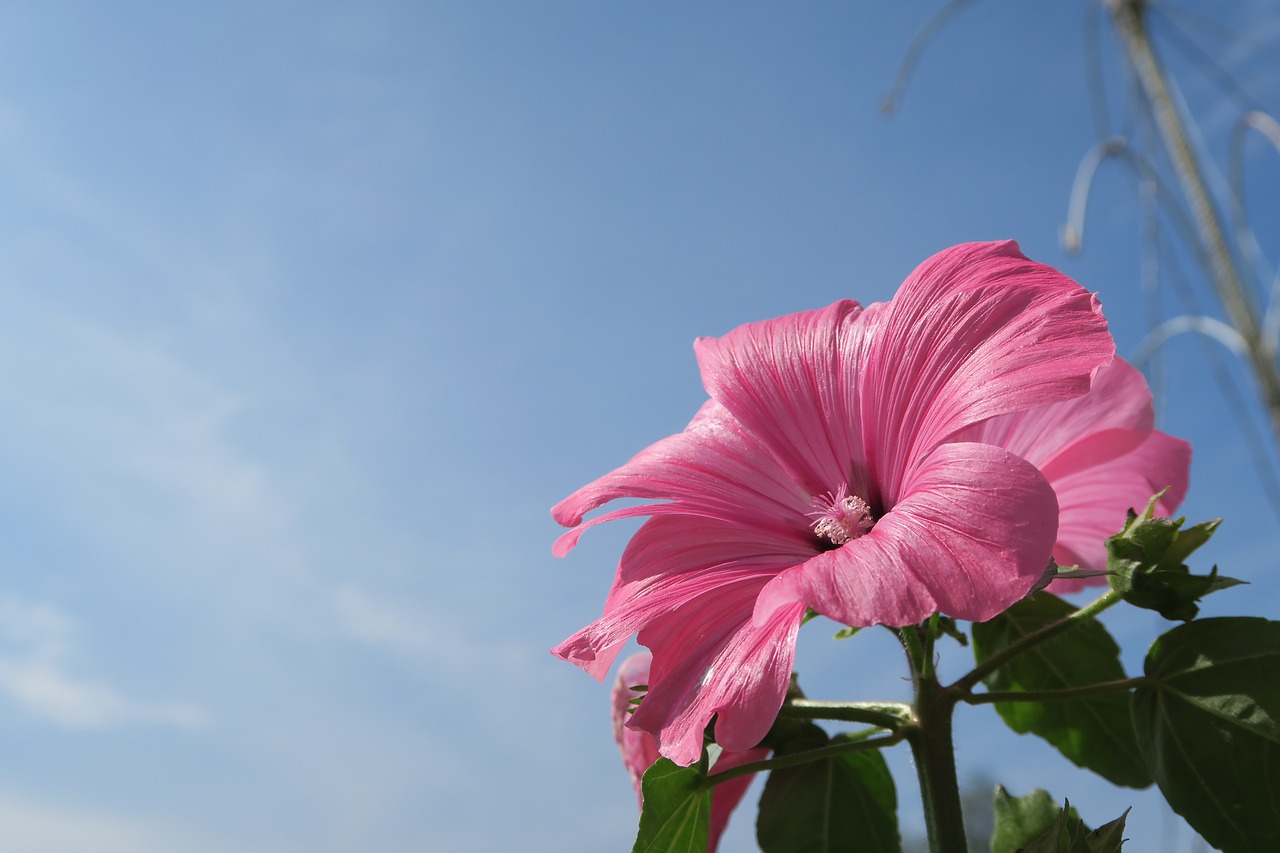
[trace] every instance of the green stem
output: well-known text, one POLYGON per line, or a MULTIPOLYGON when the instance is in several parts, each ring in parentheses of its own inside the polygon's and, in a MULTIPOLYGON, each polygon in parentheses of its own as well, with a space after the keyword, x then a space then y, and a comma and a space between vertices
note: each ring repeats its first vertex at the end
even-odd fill
POLYGON ((933 678, 935 667, 934 652, 936 639, 938 635, 938 628, 941 614, 935 613, 930 618, 925 626, 924 642, 922 651, 923 657, 921 672, 926 678, 933 678))
POLYGON ((998 703, 1036 702, 1046 702, 1082 699, 1130 690, 1134 688, 1156 683, 1155 679, 1142 676, 1058 690, 1032 691, 991 692, 965 695, 961 700, 971 705, 998 703))
POLYGON ((1010 644, 980 663, 972 670, 945 690, 964 695, 987 675, 1028 650, 1076 626, 1088 621, 1122 600, 1121 594, 1113 590, 1109 590, 1094 601, 1054 623, 1048 625, 1010 644))
POLYGON ((904 732, 900 731, 887 736, 857 740, 844 740, 815 749, 778 756, 773 758, 741 765, 728 769, 721 773, 712 773, 703 785, 714 786, 733 779, 759 772, 765 772, 782 768, 797 766, 853 752, 884 748, 901 742, 905 736, 904 732))
POLYGON ((821 719, 863 723, 894 731, 912 719, 911 707, 904 703, 877 703, 865 702, 845 703, 797 699, 789 699, 780 710, 780 716, 802 719, 821 719))
POLYGON ((912 672, 917 673, 925 672, 928 667, 925 651, 921 645, 919 636, 916 626, 907 626, 897 631, 907 653, 912 672))
POLYGON ((916 726, 905 733, 912 748, 920 784, 931 853, 966 853, 967 847, 955 762, 952 729, 952 716, 956 702, 955 696, 940 686, 931 671, 927 675, 917 671, 914 676, 916 726))

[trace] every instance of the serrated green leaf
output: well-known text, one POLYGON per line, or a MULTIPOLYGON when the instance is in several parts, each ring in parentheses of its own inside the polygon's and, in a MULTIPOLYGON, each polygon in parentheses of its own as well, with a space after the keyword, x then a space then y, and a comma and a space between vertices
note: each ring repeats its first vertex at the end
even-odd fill
POLYGON ((1222 520, 1206 522, 1181 530, 1185 518, 1174 519, 1153 517, 1155 502, 1154 498, 1140 517, 1131 512, 1121 532, 1107 540, 1109 583, 1130 604, 1159 612, 1165 619, 1189 621, 1199 613, 1199 599, 1213 592, 1243 582, 1218 576, 1216 566, 1208 576, 1193 574, 1185 564, 1187 558, 1210 538, 1222 520))
POLYGON ((1199 613, 1198 601, 1209 593, 1244 583, 1236 579, 1219 576, 1216 565, 1208 576, 1194 575, 1184 570, 1155 569, 1149 572, 1138 572, 1131 575, 1129 591, 1123 595, 1129 603, 1159 612, 1163 617, 1170 620, 1189 621, 1199 613))
POLYGON ((1048 792, 1042 789, 1035 789, 1030 794, 1020 797, 1011 796, 1003 786, 997 786, 994 797, 994 830, 990 847, 992 853, 1015 853, 1056 826, 1060 810, 1056 803, 1048 792))
POLYGON ((1158 638, 1147 655, 1145 672, 1155 683, 1134 691, 1134 723, 1140 747, 1168 803, 1218 849, 1249 852, 1280 851, 1280 622, 1250 617, 1210 618, 1181 625, 1158 638))
POLYGON ((1129 811, 1095 831, 1090 831, 1067 801, 1060 810, 1056 809, 1052 819, 1052 824, 1046 831, 1024 847, 1016 848, 1019 853, 1120 853, 1124 840, 1123 835, 1125 822, 1129 811))
MULTIPOLYGON (((1036 734, 1055 746, 1065 757, 1119 785, 1143 789, 1153 780, 1143 761, 1133 734, 1127 693, 1119 692, 1092 698, 1049 702, 1023 702, 995 703, 996 711, 1015 732, 1036 734)), ((996 670, 983 681, 993 692, 1019 692, 1060 690, 1125 679, 1117 645, 1100 622, 1090 620, 1036 647, 996 670)), ((974 623, 972 634, 976 661, 981 662, 1012 643, 1075 611, 1073 606, 1047 592, 1038 592, 985 623, 974 623)))
POLYGON ((711 788, 703 786, 706 774, 700 765, 684 768, 665 758, 659 758, 646 772, 642 779, 643 804, 637 837, 631 853, 706 853, 710 832, 711 788))
POLYGON ((1130 809, 1126 810, 1121 816, 1087 835, 1085 839, 1088 853, 1119 853, 1125 840, 1123 836, 1125 825, 1130 809))
POLYGON ((956 620, 951 617, 944 616, 940 616, 938 620, 938 628, 941 635, 945 635, 950 637, 963 647, 967 647, 969 643, 968 637, 958 626, 956 620))
POLYGON ((1087 853, 1079 848, 1088 830, 1067 801, 1057 814, 1054 825, 1048 830, 1025 847, 1020 849, 1019 853, 1087 853))
POLYGON ((1196 550, 1208 541, 1222 523, 1223 519, 1216 519, 1200 523, 1179 531, 1175 541, 1166 553, 1166 561, 1170 563, 1185 563, 1186 559, 1196 550))
MULTIPOLYGON (((777 769, 771 772, 760 800, 757 822, 757 839, 763 853, 836 853, 854 849, 892 853, 901 850, 896 811, 896 791, 886 763, 878 749, 844 754, 794 767, 777 769)), ((853 739, 847 735, 839 735, 832 742, 853 739)), ((805 748, 813 748, 822 744, 807 743, 805 748)))

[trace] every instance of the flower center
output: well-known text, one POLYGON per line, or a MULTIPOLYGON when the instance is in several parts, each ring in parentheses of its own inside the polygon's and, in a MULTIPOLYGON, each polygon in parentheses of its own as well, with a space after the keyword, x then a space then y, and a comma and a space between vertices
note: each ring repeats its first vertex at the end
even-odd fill
POLYGON ((835 492, 812 498, 813 511, 806 514, 813 519, 812 529, 817 536, 835 546, 840 546, 867 533, 874 525, 870 506, 858 496, 848 494, 847 484, 842 484, 835 492))

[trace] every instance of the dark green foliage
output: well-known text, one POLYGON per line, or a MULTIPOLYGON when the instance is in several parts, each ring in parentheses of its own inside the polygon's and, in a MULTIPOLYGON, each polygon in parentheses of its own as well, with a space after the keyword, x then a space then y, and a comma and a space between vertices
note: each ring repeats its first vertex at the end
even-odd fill
POLYGON ((1244 583, 1235 579, 1218 576, 1216 566, 1206 575, 1193 575, 1184 561, 1211 537, 1222 521, 1216 520, 1181 529, 1185 519, 1153 518, 1155 502, 1154 498, 1141 517, 1131 510, 1122 532, 1107 540, 1109 579, 1112 588, 1121 593, 1126 602, 1145 609, 1155 610, 1167 619, 1189 621, 1197 615, 1201 598, 1215 591, 1244 583))
POLYGON ((706 776, 702 763, 685 769, 665 758, 660 758, 645 773, 642 780, 643 805, 637 837, 632 853, 706 853, 710 831, 711 787, 704 787, 706 776))
MULTIPOLYGON (((1119 785, 1143 789, 1153 781, 1141 757, 1132 729, 1128 693, 1122 691, 1090 698, 1059 701, 1012 702, 996 703, 996 710, 1015 732, 1036 734, 1055 746, 1065 757, 1119 785)), ((991 673, 983 682, 993 692, 1053 691, 1079 687, 1126 678, 1115 641, 1099 622, 1090 620, 1038 645, 991 673)), ((1047 592, 1039 592, 987 622, 974 624, 972 634, 976 660, 981 662, 1016 641, 1071 614, 1076 608, 1047 592)))
MULTIPOLYGON (((896 812, 896 792, 891 775, 878 749, 843 754, 794 767, 778 769, 771 772, 761 799, 757 824, 757 839, 763 853, 835 853, 851 850, 881 851, 895 853, 901 849, 896 812)), ((787 748, 792 752, 857 740, 855 736, 839 735, 829 741, 819 727, 813 726, 807 739, 795 739, 787 748)))
POLYGON ((1166 799, 1206 840, 1223 851, 1280 851, 1280 623, 1259 618, 1206 618, 1179 626, 1157 639, 1147 657, 1145 670, 1154 683, 1136 690, 1133 697, 1134 721, 1140 747, 1166 799))

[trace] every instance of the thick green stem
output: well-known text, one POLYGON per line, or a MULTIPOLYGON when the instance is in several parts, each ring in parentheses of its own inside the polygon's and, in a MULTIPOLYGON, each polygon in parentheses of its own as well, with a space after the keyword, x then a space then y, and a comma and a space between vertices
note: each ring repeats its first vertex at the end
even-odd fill
POLYGON ((952 732, 952 716, 955 705, 954 696, 939 685, 929 665, 927 674, 919 672, 914 675, 916 727, 906 733, 912 748, 921 789, 931 853, 966 853, 967 846, 955 762, 952 732))

